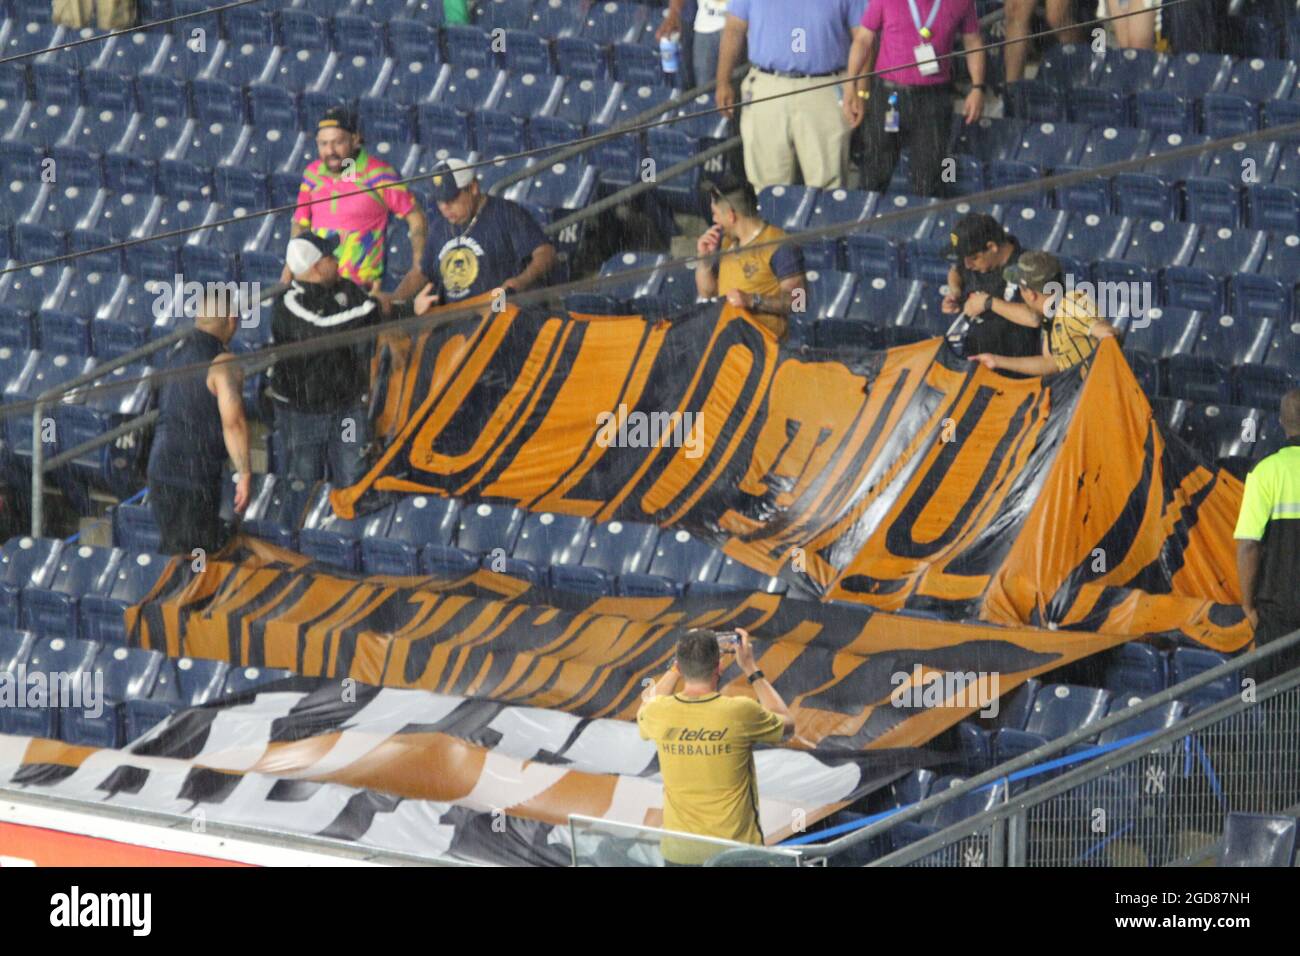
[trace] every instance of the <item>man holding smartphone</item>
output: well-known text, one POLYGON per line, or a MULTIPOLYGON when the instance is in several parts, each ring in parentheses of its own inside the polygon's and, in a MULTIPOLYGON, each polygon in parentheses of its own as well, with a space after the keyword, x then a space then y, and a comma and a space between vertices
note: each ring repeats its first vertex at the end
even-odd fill
MULTIPOLYGON (((756 665, 748 633, 738 628, 731 636, 708 631, 690 631, 679 640, 673 666, 645 695, 637 716, 641 736, 656 743, 664 789, 664 829, 758 845, 765 843, 759 821, 757 780, 752 751, 756 743, 779 743, 792 737, 795 724, 784 701, 756 665), (735 654, 735 662, 754 689, 757 700, 739 696, 723 697, 718 690, 721 675, 730 663, 724 655, 735 654)), ((668 864, 695 865, 705 862, 716 850, 706 844, 664 839, 661 849, 668 864)))

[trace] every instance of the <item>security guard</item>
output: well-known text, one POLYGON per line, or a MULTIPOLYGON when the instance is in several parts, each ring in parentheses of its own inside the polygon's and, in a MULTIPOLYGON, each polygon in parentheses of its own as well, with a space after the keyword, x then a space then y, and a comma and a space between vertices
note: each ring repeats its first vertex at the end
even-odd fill
MULTIPOLYGON (((1292 389, 1281 398, 1280 419, 1288 440, 1280 450, 1259 462, 1248 475, 1236 530, 1238 571, 1242 595, 1242 606, 1255 631, 1256 647, 1264 646, 1300 628, 1300 389, 1292 389)), ((1250 676, 1260 683, 1300 665, 1300 648, 1293 648, 1266 658, 1251 669, 1250 676)))

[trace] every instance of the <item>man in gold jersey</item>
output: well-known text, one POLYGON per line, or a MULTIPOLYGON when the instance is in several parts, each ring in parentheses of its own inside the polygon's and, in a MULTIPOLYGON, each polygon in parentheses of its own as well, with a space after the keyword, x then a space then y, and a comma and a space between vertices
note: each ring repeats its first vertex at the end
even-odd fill
MULTIPOLYGON (((645 696, 637 716, 641 736, 656 743, 664 789, 664 829, 762 846, 764 842, 759 820, 757 782, 752 750, 756 743, 779 743, 793 735, 795 723, 782 699, 756 665, 747 632, 738 629, 734 649, 736 663, 752 685, 758 699, 720 696, 717 686, 725 665, 717 634, 695 630, 680 638, 673 666, 645 696)), ((716 851, 714 847, 667 838, 660 846, 666 861, 672 864, 701 864, 716 851)))
POLYGON ((780 339, 784 338, 788 329, 788 317, 794 309, 796 290, 806 290, 803 257, 797 245, 778 242, 787 235, 780 227, 766 223, 759 217, 756 202, 748 187, 740 187, 725 193, 714 187, 706 187, 710 197, 713 225, 697 242, 697 254, 709 258, 721 249, 725 254, 718 258, 701 259, 695 267, 698 296, 705 298, 723 295, 731 305, 750 310, 758 322, 780 339))

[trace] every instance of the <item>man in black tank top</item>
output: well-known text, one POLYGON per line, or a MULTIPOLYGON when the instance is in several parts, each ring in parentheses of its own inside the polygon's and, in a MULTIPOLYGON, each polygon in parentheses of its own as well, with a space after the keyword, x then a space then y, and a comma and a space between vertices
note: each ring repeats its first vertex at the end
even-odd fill
POLYGON ((165 366, 170 369, 207 365, 207 371, 166 380, 159 390, 159 417, 147 470, 150 505, 163 537, 160 549, 164 554, 191 554, 196 548, 212 554, 225 544, 226 534, 219 519, 222 469, 228 456, 234 463, 237 478, 235 512, 241 514, 249 502, 251 483, 248 428, 242 400, 243 371, 225 348, 237 329, 237 306, 219 294, 207 295, 193 333, 171 349, 165 366))

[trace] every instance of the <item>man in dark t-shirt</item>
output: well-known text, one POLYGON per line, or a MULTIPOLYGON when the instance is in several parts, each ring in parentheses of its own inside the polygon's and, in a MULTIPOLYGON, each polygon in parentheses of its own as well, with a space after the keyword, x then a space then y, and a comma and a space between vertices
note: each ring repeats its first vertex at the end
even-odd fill
POLYGON ((948 288, 942 307, 946 314, 965 314, 970 322, 963 341, 964 355, 989 354, 1018 357, 1039 355, 1041 351, 1041 315, 1024 303, 1016 286, 1006 283, 1002 270, 1018 259, 1022 250, 1019 240, 1008 232, 990 215, 972 212, 957 222, 950 236, 949 258, 954 261, 949 271, 948 288))
POLYGON ((516 202, 484 194, 474 173, 459 159, 448 159, 434 167, 433 190, 440 217, 431 217, 427 242, 418 268, 404 278, 391 297, 395 300, 408 299, 431 282, 441 304, 454 303, 490 292, 523 291, 543 281, 556 260, 556 250, 531 214, 516 202))

